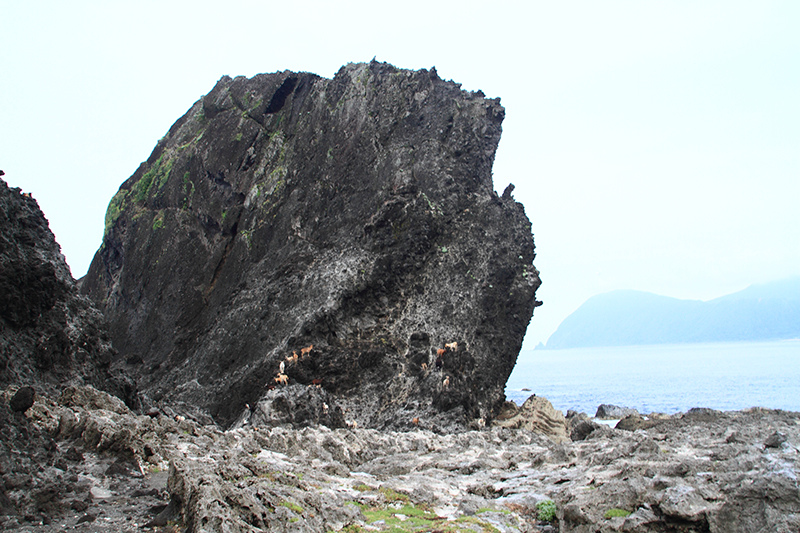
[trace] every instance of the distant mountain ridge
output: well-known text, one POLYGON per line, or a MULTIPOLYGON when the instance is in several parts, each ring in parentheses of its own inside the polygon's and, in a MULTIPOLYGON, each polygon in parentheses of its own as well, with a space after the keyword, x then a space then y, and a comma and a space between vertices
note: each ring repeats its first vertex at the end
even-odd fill
POLYGON ((749 341, 800 338, 800 276, 773 282, 753 285, 741 291, 708 301, 684 300, 633 290, 619 290, 594 296, 564 320, 547 342, 546 349, 679 343, 749 341))

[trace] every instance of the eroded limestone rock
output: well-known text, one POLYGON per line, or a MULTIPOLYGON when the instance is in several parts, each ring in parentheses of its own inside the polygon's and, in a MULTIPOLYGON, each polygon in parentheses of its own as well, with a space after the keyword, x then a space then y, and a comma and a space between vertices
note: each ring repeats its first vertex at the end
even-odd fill
MULTIPOLYGON (((247 77, 224 78, 171 127, 147 161, 122 185, 108 207, 104 240, 81 286, 109 317, 114 344, 152 402, 198 407, 227 428, 263 399, 282 396, 285 385, 319 386, 332 396, 346 419, 360 427, 459 429, 488 423, 504 401, 504 385, 513 367, 534 308, 539 281, 530 224, 520 203, 494 192, 491 169, 505 111, 498 101, 440 79, 434 70, 409 71, 374 62, 344 66, 332 80, 290 71, 247 77)), ((308 409, 309 419, 292 418, 300 425, 322 422, 308 409)))
MULTIPOLYGON (((79 294, 74 280, 44 215, 33 197, 17 188, 11 188, 0 178, 0 387, 14 386, 20 388, 30 387, 37 393, 57 394, 64 383, 89 384, 110 391, 134 406, 138 402, 135 383, 124 373, 109 367, 114 354, 103 317, 88 298, 79 294)), ((28 397, 25 404, 29 404, 33 397, 28 397)))
POLYGON ((548 436, 556 442, 565 442, 570 440, 566 419, 561 411, 555 409, 549 401, 544 397, 533 395, 526 400, 518 409, 513 403, 509 406, 507 402, 505 409, 494 423, 495 426, 517 429, 523 429, 548 436))
POLYGON ((137 415, 104 393, 84 386, 65 391, 58 402, 40 394, 25 415, 11 412, 6 403, 15 391, 0 393, 0 468, 0 528, 43 532, 65 531, 90 521, 93 530, 135 532, 142 528, 174 526, 189 532, 401 530, 412 523, 425 530, 530 532, 534 531, 655 533, 797 531, 800 524, 800 494, 797 481, 800 414, 766 410, 709 414, 702 420, 686 414, 634 432, 603 427, 579 442, 558 442, 525 429, 494 428, 445 435, 422 429, 400 432, 352 428, 305 427, 301 429, 244 427, 226 431, 178 417, 137 415), (539 506, 550 501, 555 505, 555 516, 549 523, 538 517, 539 506), (763 443, 777 431, 786 437, 780 447, 764 447, 763 443), (728 442, 734 431, 740 439, 728 442))

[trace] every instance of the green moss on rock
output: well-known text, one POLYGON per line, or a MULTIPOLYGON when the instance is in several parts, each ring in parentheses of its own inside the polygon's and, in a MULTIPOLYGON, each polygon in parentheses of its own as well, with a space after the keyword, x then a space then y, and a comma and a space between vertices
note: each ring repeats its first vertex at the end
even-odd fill
POLYGON ((173 160, 169 158, 165 158, 165 154, 162 154, 158 159, 142 177, 136 183, 132 189, 136 202, 143 203, 148 197, 154 185, 158 191, 164 186, 168 179, 173 164, 173 160))
POLYGON ((623 509, 615 508, 611 508, 604 513, 604 518, 609 519, 617 517, 625 517, 630 516, 631 512, 623 509))
POLYGON ((152 228, 154 231, 160 229, 164 227, 164 211, 160 209, 154 218, 152 228))
POLYGON ((104 223, 104 236, 108 233, 124 209, 126 204, 126 200, 130 191, 121 188, 114 196, 109 203, 106 213, 104 223))

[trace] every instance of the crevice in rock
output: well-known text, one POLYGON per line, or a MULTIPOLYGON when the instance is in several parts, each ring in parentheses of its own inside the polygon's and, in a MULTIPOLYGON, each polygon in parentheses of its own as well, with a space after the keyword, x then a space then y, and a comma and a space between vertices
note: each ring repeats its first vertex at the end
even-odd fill
POLYGON ((203 298, 206 304, 210 294, 212 293, 217 282, 220 276, 220 274, 232 251, 238 234, 238 226, 241 216, 241 211, 240 211, 235 222, 233 224, 231 228, 231 237, 229 238, 219 262, 216 266, 210 282, 208 286, 203 293, 203 298))
POLYGON ((287 99, 294 89, 297 83, 298 79, 297 77, 287 77, 284 81, 273 95, 265 111, 265 114, 272 114, 276 113, 282 109, 287 99))

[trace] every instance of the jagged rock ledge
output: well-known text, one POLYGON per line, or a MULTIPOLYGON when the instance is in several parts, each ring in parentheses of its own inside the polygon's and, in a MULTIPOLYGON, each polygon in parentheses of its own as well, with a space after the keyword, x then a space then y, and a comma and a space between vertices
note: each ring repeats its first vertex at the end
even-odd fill
POLYGON ((729 413, 698 409, 635 432, 599 426, 577 441, 558 442, 524 429, 497 428, 446 435, 423 430, 401 432, 323 427, 222 430, 163 413, 135 415, 119 400, 89 387, 65 388, 57 402, 42 394, 25 414, 12 412, 7 405, 15 390, 10 387, 1 397, 3 486, 0 490, 0 528, 47 532, 88 525, 92 531, 134 532, 146 526, 193 532, 420 530, 474 531, 651 532, 797 531, 800 526, 800 493, 797 482, 800 414, 763 409, 729 413))
POLYGON ((28 385, 42 392, 57 394, 64 385, 88 384, 112 392, 134 407, 138 405, 137 389, 133 380, 123 371, 112 368, 112 361, 116 355, 102 315, 87 297, 79 294, 69 269, 46 219, 31 194, 10 186, 0 178, 0 387, 28 385))

